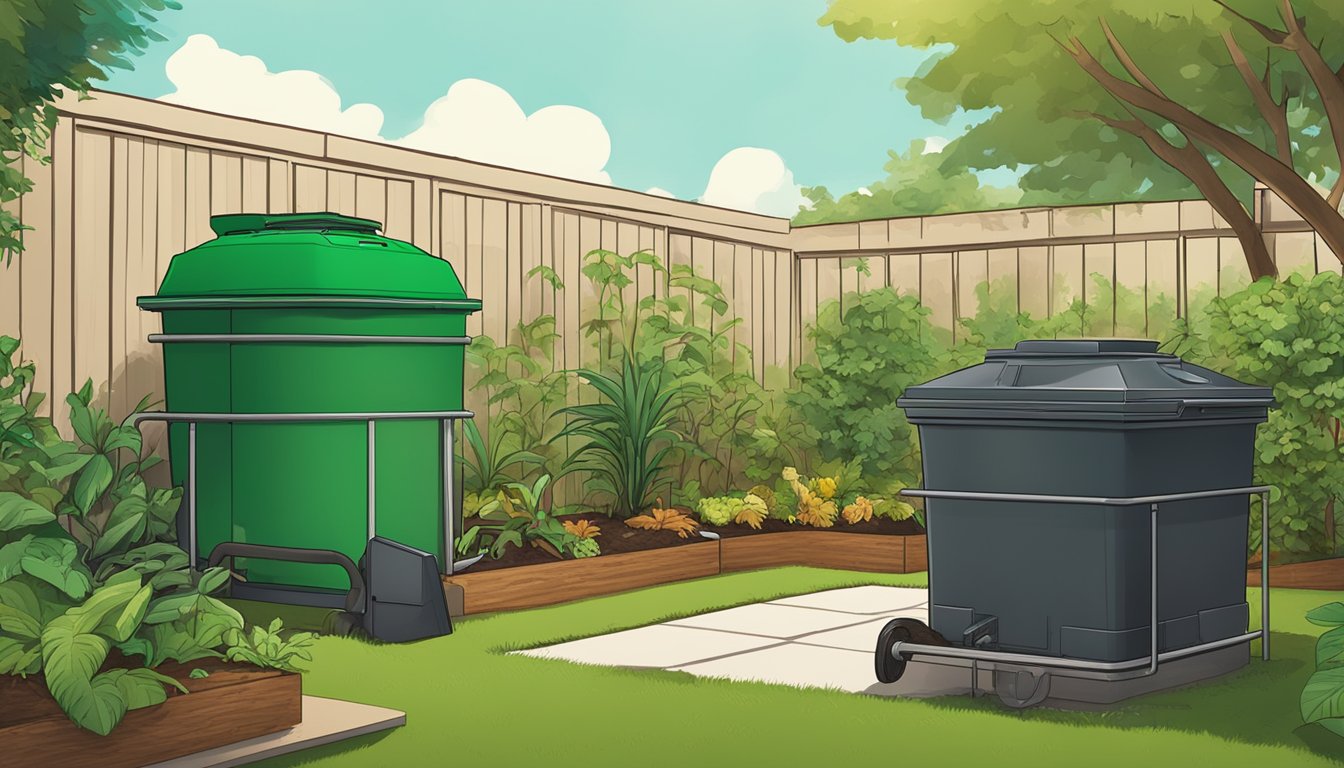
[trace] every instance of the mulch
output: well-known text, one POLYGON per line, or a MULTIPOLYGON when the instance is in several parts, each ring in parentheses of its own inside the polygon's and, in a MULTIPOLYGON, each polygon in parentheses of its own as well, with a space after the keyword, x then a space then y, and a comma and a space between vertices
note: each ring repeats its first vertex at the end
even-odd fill
MULTIPOLYGON (((597 538, 603 556, 685 545, 706 542, 704 538, 694 533, 683 539, 672 531, 654 531, 630 528, 622 520, 592 513, 557 516, 561 520, 585 520, 600 527, 600 534, 597 538)), ((764 522, 760 531, 744 525, 712 526, 701 523, 701 529, 716 533, 725 538, 789 531, 829 531, 881 535, 917 535, 925 532, 915 520, 896 521, 877 519, 851 526, 840 518, 831 529, 818 529, 788 523, 782 520, 769 519, 764 522)), ((470 573, 533 564, 560 562, 555 557, 540 548, 525 545, 521 547, 509 547, 501 558, 493 559, 488 555, 470 568, 470 573)), ((464 519, 464 531, 476 525, 488 522, 476 517, 464 519)))

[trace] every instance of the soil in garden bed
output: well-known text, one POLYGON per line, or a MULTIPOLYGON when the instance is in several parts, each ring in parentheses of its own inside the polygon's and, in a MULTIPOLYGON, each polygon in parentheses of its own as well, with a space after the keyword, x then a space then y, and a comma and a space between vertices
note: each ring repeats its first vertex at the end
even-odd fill
MULTIPOLYGON (((187 663, 165 662, 154 670, 177 680, 193 693, 283 674, 276 670, 264 669, 243 663, 233 663, 211 658, 205 658, 187 663), (189 676, 193 669, 202 669, 209 673, 208 677, 195 679, 189 676)), ((3 674, 0 678, 0 728, 63 713, 47 689, 41 675, 31 675, 26 678, 3 674)), ((126 657, 113 649, 101 671, 116 668, 137 668, 143 666, 143 658, 138 656, 126 657)), ((168 686, 166 690, 169 698, 183 694, 168 686)))
MULTIPOLYGON (((589 513, 558 516, 559 520, 586 520, 600 528, 599 542, 602 556, 706 542, 695 533, 684 539, 669 531, 653 531, 630 528, 622 520, 589 513)), ((756 530, 744 525, 712 526, 701 523, 701 529, 716 533, 725 538, 782 532, 811 531, 830 531, 861 534, 906 536, 924 534, 924 529, 913 519, 898 521, 876 518, 870 521, 851 525, 840 519, 833 528, 822 529, 790 524, 782 520, 771 519, 764 521, 761 530, 756 530)), ((562 562, 542 549, 526 545, 522 547, 509 547, 504 555, 497 560, 487 556, 471 567, 469 573, 524 565, 562 562)), ((474 517, 464 520, 464 530, 487 521, 474 517)), ((690 512, 687 508, 677 507, 683 511, 690 512)))
MULTIPOLYGON (((705 542, 705 539, 695 534, 682 538, 672 531, 654 531, 632 528, 626 525, 623 520, 598 514, 587 513, 556 516, 561 521, 586 520, 600 529, 600 535, 596 538, 601 548, 601 556, 663 548, 705 542)), ((504 555, 496 560, 487 555, 480 561, 471 567, 469 573, 523 565, 562 562, 541 548, 525 545, 521 547, 508 547, 504 555)), ((470 530, 472 526, 491 522, 472 517, 465 520, 463 530, 470 530)))
POLYGON ((915 519, 896 521, 885 518, 874 518, 868 521, 851 525, 841 518, 837 518, 835 525, 830 528, 817 528, 795 524, 791 524, 784 520, 770 519, 763 521, 761 530, 756 530, 746 525, 733 524, 724 526, 702 525, 702 529, 714 532, 725 538, 769 533, 807 531, 833 532, 865 534, 907 536, 925 534, 924 530, 915 519))

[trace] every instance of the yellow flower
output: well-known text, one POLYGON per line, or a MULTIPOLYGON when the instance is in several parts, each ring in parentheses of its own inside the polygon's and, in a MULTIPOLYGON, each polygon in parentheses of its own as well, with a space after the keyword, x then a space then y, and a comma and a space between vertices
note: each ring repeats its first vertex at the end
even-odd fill
POLYGON ((785 467, 782 472, 782 478, 787 481, 794 482, 799 479, 799 474, 794 467, 785 467))
POLYGON ((830 499, 834 497, 837 488, 837 484, 835 478, 825 477, 816 479, 816 489, 818 494, 824 499, 830 499))

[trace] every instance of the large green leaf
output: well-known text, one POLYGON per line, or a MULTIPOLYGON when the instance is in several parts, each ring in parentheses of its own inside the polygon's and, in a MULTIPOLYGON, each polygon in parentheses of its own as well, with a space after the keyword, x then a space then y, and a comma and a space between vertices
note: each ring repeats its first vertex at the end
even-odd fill
POLYGON ((118 549, 143 537, 147 528, 148 506, 146 499, 132 496, 119 501, 109 516, 102 534, 98 536, 93 545, 92 556, 96 558, 118 549))
POLYGON ((92 578, 79 559, 77 545, 72 539, 46 536, 33 538, 25 548, 20 564, 24 572, 57 588, 73 599, 82 599, 92 588, 92 578))
POLYGON ((33 674, 39 671, 41 667, 41 649, 39 644, 31 641, 25 642, 12 638, 0 636, 0 675, 24 675, 33 674))
POLYGON ((142 589, 137 581, 119 581, 96 590, 83 604, 72 608, 48 623, 42 631, 42 668, 49 691, 71 719, 83 728, 105 735, 119 722, 126 710, 126 702, 115 681, 104 677, 95 680, 95 675, 106 658, 110 646, 108 637, 96 633, 100 630, 118 632, 125 610, 140 600, 142 589))
POLYGON ((1316 646, 1316 664, 1319 669, 1344 664, 1344 625, 1327 631, 1318 638, 1316 646))
POLYGON ((128 711, 156 705, 166 701, 165 685, 173 687, 184 693, 189 692, 181 683, 170 677, 147 668, 115 669, 98 675, 95 684, 101 679, 110 680, 116 685, 127 705, 128 711))
POLYGON ((34 501, 11 491, 0 491, 0 532, 7 532, 27 527, 40 525, 55 520, 55 515, 34 501))
POLYGON ((1344 602, 1333 602, 1313 609, 1306 614, 1307 621, 1320 626, 1344 626, 1344 602))
POLYGON ((1344 717, 1344 667, 1334 667, 1315 672, 1309 679, 1301 695, 1300 703, 1303 720, 1309 723, 1324 719, 1344 717))
POLYGON ((114 477, 114 471, 107 457, 100 454, 92 457, 78 475, 71 493, 73 503, 81 514, 87 514, 95 502, 106 492, 114 477))

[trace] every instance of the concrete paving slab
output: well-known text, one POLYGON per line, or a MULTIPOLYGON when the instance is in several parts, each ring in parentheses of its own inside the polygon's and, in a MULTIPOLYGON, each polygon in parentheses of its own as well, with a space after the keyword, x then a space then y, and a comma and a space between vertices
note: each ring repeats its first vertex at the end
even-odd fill
POLYGON ((904 617, 925 621, 927 617, 927 608, 913 608, 902 611, 898 611, 854 625, 805 635, 795 638, 792 642, 848 650, 874 652, 878 635, 884 625, 893 618, 904 617))
POLYGON ((682 666, 673 669, 698 676, 783 684, 804 687, 828 688, 851 692, 862 692, 875 684, 872 653, 787 643, 715 660, 682 666))
POLYGON ((774 600, 770 604, 820 609, 867 615, 884 614, 927 605, 928 591, 924 589, 870 585, 865 586, 837 589, 774 600))
POLYGON ((406 713, 396 710, 334 699, 303 695, 302 700, 303 722, 291 729, 171 760, 157 763, 145 768, 225 768, 242 765, 293 752, 404 725, 406 721, 406 713))
POLYGON ((782 639, 840 627, 861 622, 864 617, 833 611, 760 603, 683 618, 668 623, 674 626, 693 627, 782 639))
POLYGON ((580 663, 643 668, 667 668, 762 648, 781 641, 772 638, 666 624, 650 626, 567 642, 541 648, 510 652, 514 655, 565 660, 580 663))

